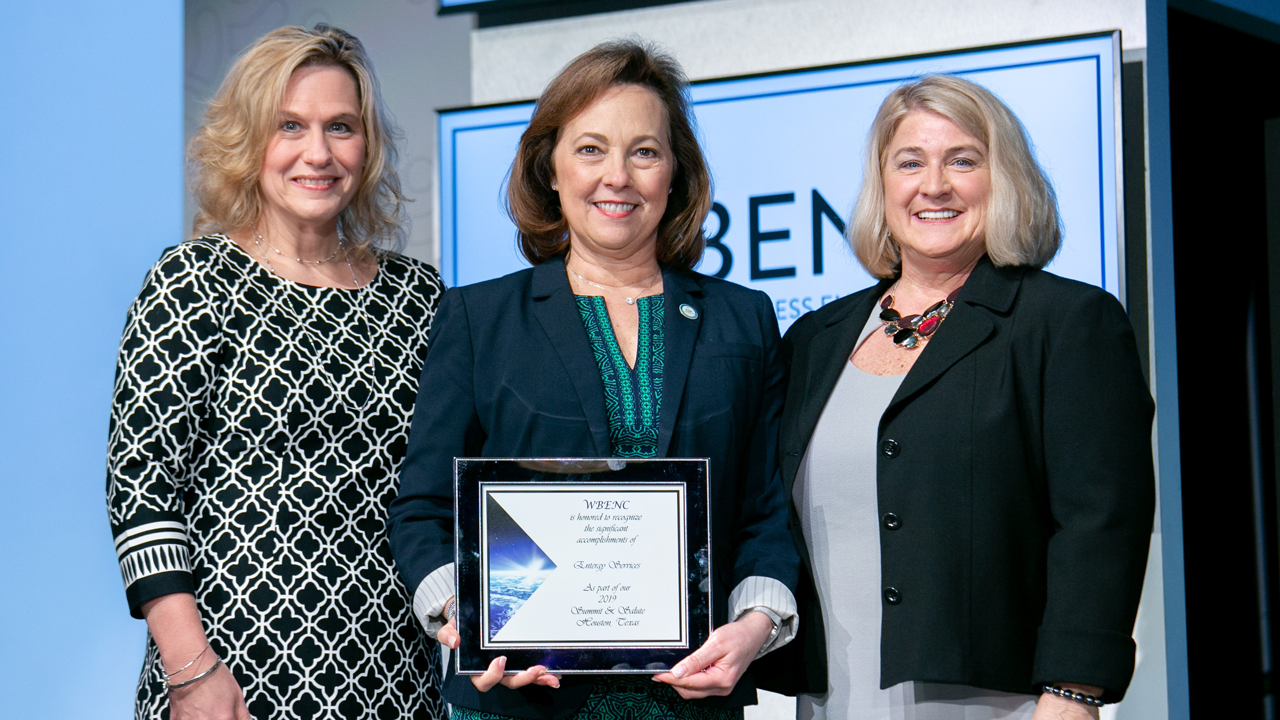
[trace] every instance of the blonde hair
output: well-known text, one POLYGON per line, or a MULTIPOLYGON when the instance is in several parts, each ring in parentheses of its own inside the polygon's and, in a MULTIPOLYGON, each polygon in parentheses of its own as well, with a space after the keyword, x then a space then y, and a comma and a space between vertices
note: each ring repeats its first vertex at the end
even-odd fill
POLYGON ((346 69, 355 80, 366 145, 366 157, 355 195, 338 217, 346 238, 363 254, 376 249, 400 250, 407 234, 405 202, 396 168, 399 134, 384 106, 372 63, 359 39, 340 29, 320 24, 309 30, 298 26, 282 27, 263 36, 238 57, 206 110, 204 121, 189 143, 188 160, 192 192, 198 205, 192 230, 197 237, 211 232, 232 232, 253 227, 261 213, 259 177, 266 148, 275 131, 288 83, 294 71, 304 67, 329 66, 346 69))
POLYGON ((893 90, 880 106, 867 140, 862 185, 846 236, 861 264, 873 277, 894 278, 900 271, 901 253, 890 235, 886 220, 883 175, 889 144, 903 118, 912 111, 932 112, 945 118, 986 145, 991 171, 991 187, 986 214, 985 241, 987 255, 995 265, 1043 267, 1058 253, 1063 233, 1054 189, 1034 157, 1024 127, 1011 110, 991 92, 973 82, 949 75, 928 75, 893 90))

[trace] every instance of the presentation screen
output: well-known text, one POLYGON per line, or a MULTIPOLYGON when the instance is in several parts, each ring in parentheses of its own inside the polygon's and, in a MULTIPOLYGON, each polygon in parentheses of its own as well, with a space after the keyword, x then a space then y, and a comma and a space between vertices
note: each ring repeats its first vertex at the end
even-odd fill
MULTIPOLYGON (((764 291, 771 297, 783 331, 800 315, 874 283, 857 262, 842 236, 860 186, 865 139, 882 99, 898 85, 927 73, 954 73, 987 87, 1011 107, 1028 131, 1037 158, 1056 189, 1065 229, 1063 248, 1048 270, 1102 287, 1123 300, 1119 284, 1122 251, 1119 95, 1120 35, 1116 32, 1033 43, 694 83, 691 92, 698 128, 713 176, 715 204, 704 226, 709 245, 697 271, 764 291)), ((440 119, 440 207, 441 271, 449 285, 465 285, 511 273, 527 266, 517 247, 515 228, 504 211, 505 184, 518 141, 531 115, 533 102, 441 112, 440 119)))

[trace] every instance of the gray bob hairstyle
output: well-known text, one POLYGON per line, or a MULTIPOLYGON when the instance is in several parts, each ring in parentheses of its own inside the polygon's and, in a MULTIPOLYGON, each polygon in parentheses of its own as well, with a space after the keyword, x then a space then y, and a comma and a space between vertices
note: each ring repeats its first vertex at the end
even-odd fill
POLYGON ((891 239, 886 220, 883 175, 889 144, 903 118, 912 111, 929 111, 945 118, 986 145, 991 169, 991 187, 986 215, 985 240, 987 254, 995 265, 1043 267, 1058 253, 1062 232, 1055 192, 1032 153, 1025 129, 1011 110, 991 92, 973 82, 949 75, 928 75, 892 90, 880 106, 867 140, 863 181, 846 236, 862 266, 874 277, 891 279, 900 273, 901 254, 896 243, 891 239))

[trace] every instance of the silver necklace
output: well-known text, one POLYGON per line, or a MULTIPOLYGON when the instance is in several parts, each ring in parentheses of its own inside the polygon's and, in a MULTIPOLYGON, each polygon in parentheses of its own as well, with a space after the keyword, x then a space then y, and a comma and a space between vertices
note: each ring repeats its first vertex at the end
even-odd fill
POLYGON ((608 292, 620 297, 629 305, 634 305, 638 297, 642 296, 656 285, 661 278, 661 272, 642 290, 635 296, 626 296, 614 289, 590 280, 570 268, 569 271, 579 278, 582 281, 590 285, 603 291, 608 292))
MULTIPOLYGON (((363 287, 357 277, 350 259, 350 252, 347 251, 345 238, 340 226, 337 230, 338 240, 338 247, 328 258, 314 261, 297 258, 291 258, 300 263, 320 265, 333 259, 339 251, 344 251, 344 259, 351 275, 354 288, 358 290, 363 287)), ((261 252, 263 261, 267 268, 275 275, 283 279, 275 269, 268 254, 262 246, 263 242, 278 255, 285 257, 291 257, 284 255, 260 234, 254 229, 255 244, 261 252)))
POLYGON ((290 255, 285 254, 273 245, 255 229, 255 242, 261 249, 261 243, 264 243, 279 256, 290 258, 301 264, 306 264, 321 265, 334 259, 343 248, 343 238, 339 230, 339 243, 331 255, 323 259, 317 260, 308 260, 290 255))
MULTIPOLYGON (((375 338, 373 325, 370 321, 367 306, 369 293, 361 293, 358 302, 352 301, 358 310, 370 343, 369 348, 369 359, 368 394, 363 402, 356 406, 356 410, 363 410, 375 396, 378 369, 376 350, 379 344, 379 338, 375 338)), ((319 347, 323 346, 307 326, 305 319, 295 312, 291 312, 313 355, 319 355, 319 347)), ((261 251, 264 263, 272 274, 281 280, 287 280, 276 271, 261 244, 255 238, 255 243, 261 251)), ((350 252, 346 251, 344 255, 356 291, 368 286, 360 283, 350 260, 350 252)), ((321 379, 333 392, 336 397, 345 397, 341 389, 325 374, 321 372, 321 379)), ((284 312, 284 304, 275 292, 271 296, 273 303, 279 311, 284 312)), ((339 250, 348 248, 340 226, 337 230, 339 241, 339 250)), ((353 362, 351 366, 353 375, 361 380, 366 379, 360 371, 357 364, 353 362)), ((385 331, 381 327, 379 335, 384 335, 385 331)), ((255 232, 258 238, 262 237, 255 232)))

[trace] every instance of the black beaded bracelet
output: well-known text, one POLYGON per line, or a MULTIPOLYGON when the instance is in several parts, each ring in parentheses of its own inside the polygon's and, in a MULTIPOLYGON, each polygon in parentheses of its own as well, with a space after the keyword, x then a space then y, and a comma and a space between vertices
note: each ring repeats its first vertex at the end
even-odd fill
POLYGON ((1042 685, 1042 691, 1063 698, 1072 700, 1080 703, 1099 708, 1103 707, 1105 703, 1094 696, 1072 691, 1057 686, 1047 685, 1042 685))

